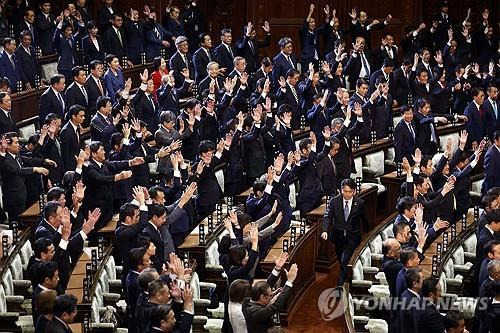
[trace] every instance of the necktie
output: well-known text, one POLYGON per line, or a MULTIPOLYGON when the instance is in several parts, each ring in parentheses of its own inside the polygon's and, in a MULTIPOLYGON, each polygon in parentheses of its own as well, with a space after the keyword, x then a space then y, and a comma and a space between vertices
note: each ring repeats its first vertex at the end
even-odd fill
POLYGON ((294 69, 295 67, 292 60, 291 59, 291 58, 288 54, 286 57, 288 61, 292 66, 294 69))
POLYGON ((75 131, 75 132, 77 139, 78 144, 80 144, 80 134, 79 127, 77 127, 75 131))
POLYGON ((56 138, 54 138, 54 142, 57 149, 60 155, 61 155, 61 148, 59 140, 56 138))
POLYGON ((122 46, 123 46, 121 34, 119 30, 116 30, 116 33, 118 38, 121 45, 122 46))
POLYGON ((345 201, 344 211, 345 221, 347 222, 349 215, 350 212, 349 209, 348 201, 345 201))
POLYGON ((498 119, 498 114, 497 105, 496 101, 494 101, 490 104, 492 104, 493 112, 494 110, 495 119, 498 119))
POLYGON ((99 91, 100 89, 101 96, 104 96, 104 93, 102 85, 100 79, 96 79, 96 83, 98 87, 99 91))
POLYGON ((16 68, 14 57, 14 54, 13 53, 10 57, 10 61, 13 67, 13 68, 15 72, 16 68))
POLYGON ((336 165, 335 165, 333 157, 330 156, 330 159, 332 166, 334 174, 335 175, 337 175, 336 165))
POLYGON ((157 38, 160 39, 161 39, 160 33, 159 32, 157 28, 155 26, 154 30, 157 38))
POLYGON ((61 105, 61 107, 64 113, 65 106, 64 101, 62 98, 62 97, 60 93, 57 93, 57 97, 61 105))
POLYGON ((392 49, 390 47, 386 47, 388 55, 392 60, 393 56, 392 49))
POLYGON ((153 108, 154 111, 155 109, 155 105, 152 99, 152 97, 149 93, 148 97, 148 101, 149 100, 153 108))
POLYGON ((253 43, 250 39, 248 42, 248 43, 250 47, 252 54, 255 55, 255 49, 253 45, 253 43))
POLYGON ((83 95, 84 96, 87 103, 88 103, 88 96, 86 90, 84 86, 81 86, 81 90, 83 95))
POLYGON ((187 69, 188 67, 188 62, 187 58, 185 54, 181 54, 181 55, 186 66, 187 69))
POLYGON ((411 124, 412 123, 408 123, 408 127, 412 137, 415 142, 415 134, 413 130, 413 128, 411 124))
POLYGON ((479 113, 482 120, 484 115, 483 109, 481 104, 479 107, 479 113))
POLYGON ((433 76, 433 75, 430 64, 429 65, 428 63, 427 68, 429 74, 429 78, 432 78, 433 76))
POLYGON ((16 155, 15 159, 18 164, 21 169, 23 166, 22 162, 19 156, 20 155, 16 155))
POLYGON ((431 122, 429 125, 431 130, 431 141, 435 142, 436 144, 437 142, 437 138, 434 126, 435 125, 431 122))
POLYGON ((362 52, 361 55, 362 66, 364 67, 366 74, 366 76, 370 77, 370 69, 366 58, 364 54, 364 52, 362 52))
POLYGON ((294 86, 290 85, 290 88, 295 99, 298 104, 298 96, 294 86))
POLYGON ((211 58, 210 52, 207 50, 205 50, 206 53, 209 60, 210 61, 212 61, 211 58))
POLYGON ((5 113, 7 114, 7 116, 11 122, 12 124, 13 122, 13 118, 12 120, 11 112, 9 111, 5 113))
POLYGON ((230 54, 232 59, 234 59, 234 55, 231 47, 230 46, 226 46, 228 50, 228 51, 230 54))

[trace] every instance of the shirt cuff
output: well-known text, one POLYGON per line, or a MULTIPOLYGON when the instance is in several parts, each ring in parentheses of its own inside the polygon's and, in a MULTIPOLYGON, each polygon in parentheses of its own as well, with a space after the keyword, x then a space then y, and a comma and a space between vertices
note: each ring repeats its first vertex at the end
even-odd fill
POLYGON ((419 175, 420 173, 420 168, 415 167, 413 170, 413 172, 414 174, 419 175))
POLYGON ((293 283, 289 281, 286 281, 285 285, 291 287, 293 287, 293 283))
POLYGON ((76 212, 72 210, 70 213, 70 215, 76 219, 77 217, 77 213, 76 212))
POLYGON ((123 138, 123 144, 127 145, 128 146, 130 142, 131 141, 127 138, 123 138))
POLYGON ((331 144, 330 140, 325 140, 325 143, 324 143, 326 146, 330 146, 331 144))
POLYGON ((407 175, 406 180, 407 183, 413 183, 413 178, 410 174, 410 176, 407 175))
POLYGON ((357 121, 359 122, 363 122, 363 117, 357 117, 357 121))
POLYGON ((422 248, 418 247, 416 248, 417 252, 418 252, 422 254, 423 252, 422 248))
POLYGON ((174 177, 181 178, 181 174, 179 170, 175 170, 174 168, 174 177))
POLYGON ((59 243, 59 247, 64 250, 66 250, 67 249, 68 241, 63 239, 61 239, 59 243))
POLYGON ((140 88, 142 91, 146 91, 147 89, 147 84, 145 83, 141 83, 140 88))
POLYGON ((254 123, 254 125, 255 127, 260 128, 261 126, 261 124, 259 123, 254 123))
POLYGON ((142 211, 148 212, 148 208, 146 204, 141 205, 139 206, 139 210, 142 211))
POLYGON ((194 316, 195 312, 194 314, 194 311, 192 311, 184 309, 183 312, 187 313, 194 316))
POLYGON ((247 89, 246 88, 246 85, 240 85, 240 89, 243 90, 247 89))
POLYGON ((268 194, 271 194, 273 187, 272 185, 266 185, 265 190, 264 192, 268 194))
POLYGON ((219 159, 222 157, 222 153, 218 152, 216 152, 215 157, 219 159))
POLYGON ((273 269, 271 273, 273 274, 271 275, 278 276, 279 276, 280 273, 281 272, 276 269, 273 269))
POLYGON ((349 126, 351 121, 349 119, 345 119, 347 120, 344 120, 343 124, 346 128, 347 127, 349 126))
POLYGON ((201 117, 199 116, 195 116, 195 118, 197 121, 201 121, 201 117))
POLYGON ((476 164, 477 166, 477 161, 474 157, 474 160, 470 162, 471 167, 474 168, 475 168, 476 164))
POLYGON ((83 240, 84 242, 87 238, 87 234, 81 230, 79 233, 83 240))
POLYGON ((76 173, 81 174, 82 174, 82 168, 76 168, 75 171, 76 173))

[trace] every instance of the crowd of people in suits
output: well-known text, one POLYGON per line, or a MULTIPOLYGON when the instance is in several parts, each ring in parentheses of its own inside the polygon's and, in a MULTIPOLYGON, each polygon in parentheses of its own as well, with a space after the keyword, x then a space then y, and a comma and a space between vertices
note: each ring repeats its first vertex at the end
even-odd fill
POLYGON ((23 1, 10 11, 19 38, 10 37, 0 28, 4 48, 0 60, 0 167, 3 197, 2 206, 10 223, 19 221, 19 215, 45 193, 46 199, 34 238, 34 255, 27 268, 33 287, 33 318, 37 332, 67 332, 76 312, 76 298, 65 293, 71 269, 86 243, 96 244, 96 232, 118 214, 115 239, 123 269, 121 279, 127 306, 127 325, 130 332, 190 332, 194 314, 193 293, 189 287, 190 273, 176 253, 186 236, 225 199, 253 188, 243 207, 228 214, 223 224, 229 233, 221 239, 218 250, 226 276, 224 332, 262 332, 274 326, 273 316, 285 307, 298 270, 296 263, 284 269, 288 256, 284 251, 266 281, 252 282, 263 274, 259 264, 279 238, 290 228, 293 210, 290 198, 290 183, 299 183, 296 207, 302 217, 320 204, 324 195, 329 197, 320 235, 324 241, 333 241, 340 266, 338 285, 345 283, 348 262, 369 226, 362 199, 356 197, 353 139, 366 144, 374 138, 393 138, 396 162, 401 164, 407 177, 395 208, 400 212, 394 224, 394 237, 384 243, 384 269, 392 296, 423 299, 426 309, 420 314, 404 311, 391 313, 391 329, 395 332, 463 332, 463 317, 453 312, 442 318, 435 306, 441 294, 436 279, 423 279, 418 265, 433 240, 468 212, 471 202, 469 193, 471 170, 483 164, 482 204, 486 206, 478 230, 478 248, 475 266, 478 295, 491 298, 487 310, 481 310, 480 333, 498 325, 499 284, 500 172, 500 118, 498 96, 499 71, 498 38, 487 8, 479 14, 481 18, 474 26, 469 12, 464 21, 453 20, 448 13, 448 3, 444 0, 430 25, 407 26, 399 47, 387 31, 379 42, 370 37, 373 30, 383 30, 393 20, 390 14, 382 21, 368 20, 366 12, 352 9, 348 26, 342 27, 335 9, 323 8, 324 24, 317 24, 312 3, 299 33, 300 57, 295 56, 296 41, 286 36, 274 40, 281 50, 272 58, 258 56, 272 41, 270 24, 265 20, 260 41, 252 21, 243 27, 243 36, 233 43, 233 30, 225 28, 220 33, 220 43, 215 47, 195 0, 180 8, 169 3, 162 19, 152 8, 132 9, 121 15, 111 0, 104 0, 94 21, 84 0, 69 3, 60 15, 51 14, 51 1, 40 1, 38 8, 27 6, 32 1, 23 1), (35 56, 39 47, 42 55, 58 54, 57 73, 50 77, 39 102, 39 131, 23 144, 12 111, 11 93, 39 85, 40 67, 35 56), (441 154, 437 126, 454 122, 465 122, 456 150, 450 138, 441 154), (123 68, 142 64, 144 59, 154 67, 139 74, 140 86, 133 86, 131 78, 125 79, 123 68), (295 143, 294 132, 310 127, 309 135, 295 143), (394 108, 399 108, 402 119, 393 127, 394 108), (287 281, 274 290, 280 276, 287 281), (353 45, 345 43, 349 34, 353 45), (223 181, 217 175, 222 169, 223 181))

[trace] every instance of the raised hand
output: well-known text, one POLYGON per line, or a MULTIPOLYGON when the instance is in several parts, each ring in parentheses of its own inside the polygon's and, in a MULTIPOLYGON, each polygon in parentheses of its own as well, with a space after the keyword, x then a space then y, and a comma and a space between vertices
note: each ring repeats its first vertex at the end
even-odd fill
POLYGON ((276 158, 274 162, 274 166, 276 173, 280 174, 283 168, 284 162, 284 156, 281 152, 276 158))
POLYGON ((286 262, 288 258, 288 253, 286 252, 282 252, 278 258, 275 258, 275 266, 278 270, 282 268, 286 262))
POLYGON ((136 186, 133 188, 133 192, 132 197, 141 205, 145 204, 145 195, 143 190, 140 186, 136 186))
POLYGON ((265 21, 264 24, 264 26, 262 26, 263 30, 267 33, 270 33, 270 26, 268 21, 265 21))
POLYGON ((363 113, 361 104, 356 102, 354 105, 354 112, 357 117, 362 117, 363 113))
POLYGON ((141 82, 143 83, 147 83, 149 75, 148 74, 148 70, 146 69, 145 68, 143 72, 139 74, 140 76, 141 82))
POLYGON ((286 86, 286 81, 284 77, 280 77, 278 81, 280 88, 285 88, 286 86))
POLYGON ((353 8, 350 13, 348 13, 352 20, 356 20, 357 16, 357 12, 355 8, 353 8))
POLYGON ((288 271, 285 269, 286 274, 288 282, 293 283, 297 276, 298 268, 296 263, 294 263, 290 268, 290 270, 288 271))
POLYGON ((205 162, 204 164, 203 160, 200 160, 197 166, 196 170, 196 174, 201 175, 201 173, 202 173, 205 166, 205 162))
POLYGON ((73 192, 75 195, 78 201, 82 201, 84 197, 84 193, 86 188, 81 180, 79 180, 75 185, 73 188, 73 192))
POLYGON ((240 78, 240 83, 242 86, 246 86, 248 81, 249 75, 245 72, 243 72, 240 78))
POLYGON ((413 160, 415 163, 416 164, 420 165, 421 160, 422 158, 422 154, 420 149, 418 147, 415 151, 415 154, 412 156, 413 160))
POLYGON ((192 182, 186 189, 185 191, 181 197, 178 204, 180 206, 179 207, 183 208, 186 203, 192 198, 197 188, 197 186, 196 182, 192 182))
POLYGON ((322 132, 323 136, 325 140, 325 142, 330 140, 331 134, 331 130, 329 126, 325 126, 322 132))

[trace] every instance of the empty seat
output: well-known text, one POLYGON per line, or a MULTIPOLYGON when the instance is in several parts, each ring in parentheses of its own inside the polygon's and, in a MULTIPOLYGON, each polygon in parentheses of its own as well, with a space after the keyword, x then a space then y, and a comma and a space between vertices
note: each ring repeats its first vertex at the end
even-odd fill
POLYGON ((382 319, 376 319, 370 318, 365 326, 365 330, 366 329, 371 333, 387 333, 388 331, 388 325, 386 321, 382 319))
POLYGON ((465 239, 463 243, 464 253, 464 258, 466 262, 472 262, 472 264, 475 260, 476 255, 477 237, 475 233, 473 233, 465 239))
POLYGON ((353 268, 353 274, 352 285, 355 286, 367 287, 371 287, 373 281, 365 280, 363 267, 362 263, 360 259, 358 259, 355 263, 354 267, 353 268))
POLYGON ((443 270, 445 274, 446 278, 446 281, 447 285, 454 286, 461 286, 463 282, 463 276, 459 274, 455 274, 453 261, 450 257, 445 263, 443 266, 443 270))
POLYGON ((390 147, 385 151, 385 155, 384 159, 385 159, 384 163, 387 165, 396 166, 396 164, 394 161, 395 156, 395 152, 394 147, 390 147))
POLYGON ((26 240, 26 241, 23 245, 20 250, 20 254, 22 263, 23 269, 24 270, 26 271, 28 263, 30 258, 33 254, 33 250, 32 249, 30 240, 26 240))
POLYGON ((378 273, 379 269, 380 268, 374 267, 372 265, 372 254, 369 246, 366 246, 360 255, 360 259, 362 263, 363 267, 363 272, 366 274, 374 274, 378 273))
POLYGON ((381 233, 382 240, 384 241, 389 238, 393 238, 394 237, 393 230, 393 224, 391 223, 382 230, 381 233))
POLYGON ((455 248, 453 253, 452 255, 454 266, 455 271, 458 272, 463 275, 469 271, 472 267, 473 263, 469 262, 465 262, 465 252, 462 245, 460 245, 455 248))
POLYGON ((20 138, 28 140, 32 135, 36 134, 36 131, 35 124, 29 124, 29 125, 19 128, 19 130, 20 138))

